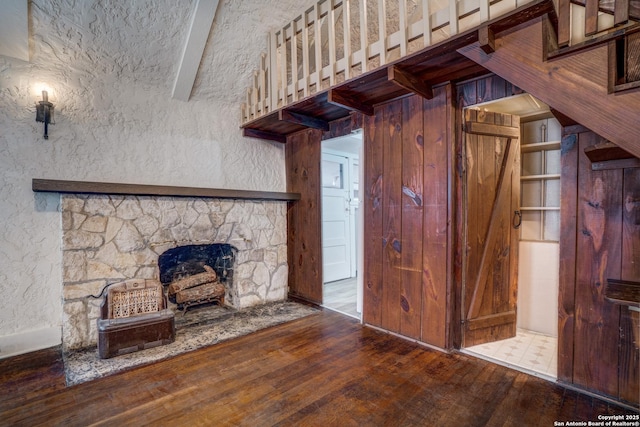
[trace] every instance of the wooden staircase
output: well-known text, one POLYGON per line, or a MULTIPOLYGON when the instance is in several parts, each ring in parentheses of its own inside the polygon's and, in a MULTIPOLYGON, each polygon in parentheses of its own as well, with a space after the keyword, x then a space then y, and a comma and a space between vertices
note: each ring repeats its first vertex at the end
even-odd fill
POLYGON ((463 55, 528 92, 564 115, 579 123, 638 157, 640 156, 640 90, 617 93, 609 93, 609 80, 610 76, 609 59, 610 41, 549 60, 544 60, 553 41, 553 29, 549 18, 540 18, 535 22, 496 39, 494 53, 487 54, 477 45, 469 45, 457 51, 463 55))

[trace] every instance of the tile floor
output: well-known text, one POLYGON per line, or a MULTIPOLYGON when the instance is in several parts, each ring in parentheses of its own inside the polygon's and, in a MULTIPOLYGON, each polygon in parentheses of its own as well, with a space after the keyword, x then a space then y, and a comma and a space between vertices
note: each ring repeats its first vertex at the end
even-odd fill
POLYGON ((356 309, 357 289, 356 291, 357 282, 356 278, 342 280, 333 282, 325 283, 323 289, 323 306, 338 312, 360 319, 361 317, 356 309))
POLYGON ((491 343, 483 344, 466 348, 463 352, 509 367, 515 368, 555 382, 557 378, 557 338, 518 328, 516 337, 491 343))

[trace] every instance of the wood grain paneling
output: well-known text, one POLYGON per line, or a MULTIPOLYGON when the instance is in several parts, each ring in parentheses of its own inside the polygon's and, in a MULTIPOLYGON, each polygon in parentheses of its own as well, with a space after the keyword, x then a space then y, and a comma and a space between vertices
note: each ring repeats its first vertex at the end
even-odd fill
POLYGON ((375 116, 365 116, 364 121, 364 172, 364 201, 363 205, 364 211, 364 259, 363 322, 379 327, 383 327, 382 319, 383 305, 383 280, 382 267, 383 245, 383 213, 384 209, 383 188, 383 145, 380 141, 382 137, 383 127, 383 111, 377 108, 375 116))
POLYGON ((400 323, 402 280, 402 238, 401 234, 402 226, 402 173, 403 169, 402 160, 402 133, 403 129, 402 116, 402 101, 385 104, 383 111, 384 121, 382 125, 383 147, 383 203, 384 207, 383 216, 383 256, 382 260, 383 274, 383 311, 382 315, 383 327, 389 331, 400 332, 400 323))
POLYGON ((405 336, 417 339, 421 338, 422 297, 423 245, 423 240, 417 236, 423 236, 423 208, 424 204, 423 177, 424 149, 423 102, 422 97, 413 96, 402 100, 402 143, 401 210, 401 281, 402 285, 400 297, 400 333, 405 336))
POLYGON ((640 396, 639 377, 639 352, 634 332, 637 328, 627 307, 615 304, 604 297, 604 285, 607 279, 639 280, 640 276, 638 264, 640 249, 639 211, 637 202, 640 198, 640 168, 594 170, 584 150, 606 141, 593 133, 583 128, 564 135, 562 143, 561 208, 561 249, 559 303, 558 377, 560 381, 569 383, 637 405, 640 396))
POLYGON ((423 199, 424 211, 423 223, 422 302, 422 341, 441 347, 447 347, 451 345, 448 339, 449 306, 448 289, 451 283, 450 266, 451 258, 450 254, 449 237, 451 230, 449 226, 449 197, 450 167, 449 157, 453 142, 451 124, 451 112, 452 108, 451 85, 434 89, 434 99, 424 101, 424 195, 423 199))
POLYGON ((374 116, 365 120, 365 176, 367 196, 365 207, 365 280, 364 322, 440 347, 448 347, 448 284, 452 283, 448 272, 450 267, 449 222, 448 216, 451 131, 451 86, 435 88, 433 100, 426 100, 418 96, 409 97, 378 107, 374 116))
POLYGON ((604 299, 603 293, 605 280, 609 278, 618 279, 620 275, 622 226, 622 171, 590 171, 591 162, 584 153, 584 148, 600 142, 600 138, 591 133, 581 135, 579 142, 578 213, 577 221, 576 286, 575 294, 576 302, 576 316, 574 342, 574 383, 613 396, 618 394, 618 335, 620 308, 604 299))
POLYGON ((578 173, 578 136, 573 134, 563 136, 561 143, 561 205, 560 216, 561 226, 560 230, 559 295, 558 308, 559 312, 558 327, 558 360, 557 375, 560 382, 573 383, 573 349, 575 318, 576 241, 577 237, 576 219, 577 215, 578 173))
MULTIPOLYGON (((621 279, 640 282, 640 167, 623 170, 623 186, 622 211, 623 217, 622 240, 622 254, 621 279)), ((621 399, 631 402, 637 402, 640 395, 640 325, 638 321, 639 313, 630 311, 627 307, 622 306, 621 310, 620 327, 619 383, 619 395, 621 399)))
POLYGON ((320 160, 321 156, 321 143, 322 131, 310 129, 287 136, 287 143, 285 147, 285 159, 287 171, 287 190, 291 192, 300 193, 300 201, 289 203, 288 212, 288 233, 289 295, 319 304, 322 304, 322 261, 321 212, 320 204, 321 188, 320 160))

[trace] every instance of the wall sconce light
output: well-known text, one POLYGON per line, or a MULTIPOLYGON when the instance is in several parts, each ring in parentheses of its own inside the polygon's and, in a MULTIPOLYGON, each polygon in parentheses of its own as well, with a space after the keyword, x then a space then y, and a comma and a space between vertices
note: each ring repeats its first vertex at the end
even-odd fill
POLYGON ((48 139, 48 124, 55 124, 53 120, 54 110, 54 105, 48 101, 48 93, 46 90, 42 90, 42 96, 43 100, 38 102, 36 105, 36 122, 44 122, 44 139, 48 139))

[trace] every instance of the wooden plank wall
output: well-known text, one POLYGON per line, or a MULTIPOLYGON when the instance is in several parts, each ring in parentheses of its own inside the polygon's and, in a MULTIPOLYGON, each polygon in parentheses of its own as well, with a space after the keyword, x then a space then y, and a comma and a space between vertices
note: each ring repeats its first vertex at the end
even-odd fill
POLYGON ((633 341, 631 317, 628 309, 605 300, 604 288, 607 278, 640 281, 640 168, 616 169, 593 171, 589 160, 584 153, 585 148, 604 141, 601 137, 583 128, 574 133, 565 133, 562 146, 561 209, 561 257, 558 379, 638 405, 640 372, 639 367, 640 352, 633 341))
POLYGON ((365 264, 364 269, 364 322, 439 347, 448 347, 448 320, 450 271, 449 220, 450 207, 449 190, 452 146, 452 87, 446 86, 436 89, 433 100, 425 100, 418 96, 412 96, 377 107, 374 116, 365 118, 364 205, 365 264))
POLYGON ((288 280, 290 296, 319 304, 322 304, 322 251, 321 228, 321 172, 320 168, 322 131, 310 129, 287 136, 287 142, 285 148, 285 160, 287 171, 287 191, 301 193, 301 200, 289 203, 288 212, 288 255, 289 273, 288 280))

